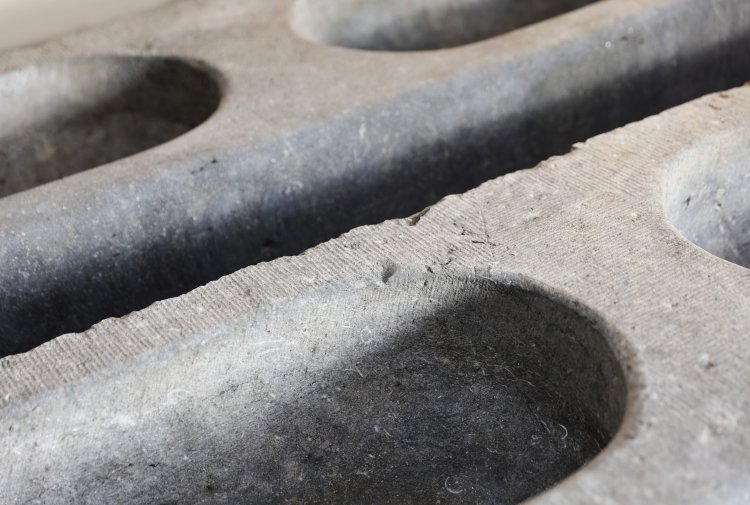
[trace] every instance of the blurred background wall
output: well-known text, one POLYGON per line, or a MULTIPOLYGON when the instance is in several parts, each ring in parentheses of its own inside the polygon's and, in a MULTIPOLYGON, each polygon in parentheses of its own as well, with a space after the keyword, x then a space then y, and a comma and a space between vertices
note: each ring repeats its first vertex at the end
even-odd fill
POLYGON ((119 17, 151 9, 177 0, 0 0, 0 51, 21 46, 38 43, 56 36, 119 17))

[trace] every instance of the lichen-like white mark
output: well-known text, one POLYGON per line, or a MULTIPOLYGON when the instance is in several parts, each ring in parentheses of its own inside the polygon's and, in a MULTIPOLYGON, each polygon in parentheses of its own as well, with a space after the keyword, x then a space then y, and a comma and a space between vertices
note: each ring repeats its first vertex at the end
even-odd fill
POLYGON ((249 342, 248 345, 253 346, 260 346, 270 344, 279 344, 284 343, 287 341, 286 340, 282 338, 283 339, 277 339, 258 341, 253 342, 249 342))
POLYGON ((551 433, 551 432, 548 425, 543 420, 539 419, 539 420, 544 427, 546 429, 547 433, 551 433))
POLYGON ((342 371, 351 372, 357 373, 361 378, 364 378, 365 377, 361 371, 355 366, 351 367, 353 368, 347 368, 342 370, 342 371))
POLYGON ((256 354, 255 357, 256 359, 268 354, 279 351, 283 349, 282 347, 275 347, 277 348, 273 348, 262 351, 256 354))
POLYGON ((565 440, 568 436, 568 431, 566 427, 561 424, 558 423, 560 427, 564 430, 564 434, 561 440, 565 440))
POLYGON ((449 493, 458 495, 462 493, 466 490, 462 488, 460 489, 451 488, 448 483, 450 479, 450 477, 445 478, 444 486, 445 488, 449 493))

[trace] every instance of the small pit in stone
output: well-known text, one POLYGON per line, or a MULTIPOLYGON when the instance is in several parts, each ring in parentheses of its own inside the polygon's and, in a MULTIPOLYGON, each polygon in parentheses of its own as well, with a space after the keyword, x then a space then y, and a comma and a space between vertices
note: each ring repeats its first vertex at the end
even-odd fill
POLYGON ((210 72, 183 60, 161 57, 117 56, 93 56, 45 63, 8 72, 0 76, 0 197, 21 191, 134 154, 170 140, 190 130, 204 121, 217 109, 220 99, 220 87, 210 72))
POLYGON ((669 219, 684 237, 705 250, 728 261, 750 269, 750 128, 713 138, 692 150, 672 165, 668 175, 666 190, 666 211, 669 219))
POLYGON ((295 32, 302 37, 317 43, 360 49, 390 51, 430 50, 458 46, 482 40, 549 18, 594 2, 595 0, 391 0, 370 1, 355 0, 297 0, 293 7, 291 24, 295 32))

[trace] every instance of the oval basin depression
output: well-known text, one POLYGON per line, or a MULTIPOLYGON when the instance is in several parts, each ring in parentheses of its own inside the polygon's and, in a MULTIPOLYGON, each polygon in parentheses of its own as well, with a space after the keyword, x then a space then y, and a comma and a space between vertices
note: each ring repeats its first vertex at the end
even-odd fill
MULTIPOLYGON (((166 465, 160 482, 200 481, 201 468, 227 468, 224 482, 214 482, 214 490, 226 492, 230 502, 337 504, 366 503, 420 503, 515 504, 551 487, 586 464, 604 448, 619 429, 626 408, 627 390, 624 372, 609 343, 594 321, 539 293, 486 280, 437 276, 390 281, 376 288, 316 299, 312 304, 260 323, 260 340, 288 339, 296 343, 265 371, 253 370, 246 389, 225 397, 224 411, 244 412, 223 421, 232 433, 199 441, 195 451, 205 456, 189 478, 166 465), (243 438, 233 433, 242 433, 253 425, 253 437, 243 438)), ((218 421, 195 414, 206 427, 181 426, 178 433, 206 433, 218 421)), ((240 368, 255 351, 234 350, 240 368)), ((185 490, 185 496, 198 496, 202 489, 185 490)), ((224 362, 209 367, 235 367, 224 362)), ((242 336, 250 347, 254 339, 242 336)))
POLYGON ((45 63, 0 74, 0 196, 5 196, 134 154, 172 139, 188 131, 204 121, 217 109, 220 99, 220 87, 210 73, 193 64, 174 58, 126 56, 95 56, 45 63))
POLYGON ((380 0, 297 0, 293 7, 291 24, 294 31, 303 38, 318 43, 366 50, 400 51, 428 50, 459 46, 489 38, 549 18, 594 2, 594 0, 380 0))
POLYGON ((684 237, 705 250, 728 261, 750 268, 750 128, 732 134, 716 138, 691 150, 690 155, 683 158, 673 166, 668 175, 666 195, 666 210, 668 218, 684 237))

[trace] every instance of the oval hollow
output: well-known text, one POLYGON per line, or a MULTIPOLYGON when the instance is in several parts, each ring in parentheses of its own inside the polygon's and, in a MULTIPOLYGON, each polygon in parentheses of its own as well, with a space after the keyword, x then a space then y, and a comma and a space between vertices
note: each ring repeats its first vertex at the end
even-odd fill
MULTIPOLYGON (((594 321, 536 291, 482 279, 442 277, 391 280, 379 287, 316 300, 314 304, 264 325, 263 339, 277 334, 298 342, 289 358, 300 361, 274 363, 292 401, 279 400, 274 407, 263 410, 264 421, 254 442, 238 451, 236 439, 210 440, 210 464, 234 469, 218 487, 231 491, 238 481, 247 482, 257 502, 356 503, 429 503, 457 499, 463 503, 517 503, 555 485, 595 457, 611 440, 621 425, 627 402, 627 386, 623 370, 609 342, 594 321), (241 459, 229 462, 225 459, 231 451, 241 459)), ((262 389, 275 382, 272 378, 249 389, 263 399, 282 392, 262 389)), ((249 499, 237 489, 233 500, 249 499)), ((254 400, 245 397, 234 400, 244 405, 254 400)), ((249 423, 247 413, 237 423, 249 423)))
POLYGON ((293 30, 302 38, 321 44, 358 49, 389 51, 406 51, 429 50, 460 46, 496 36, 592 3, 597 0, 382 0, 378 1, 362 0, 296 0, 292 10, 291 23, 293 30))
MULTIPOLYGON (((628 382, 617 356, 631 354, 594 314, 539 285, 521 279, 516 285, 477 276, 402 272, 395 263, 383 262, 380 282, 363 284, 362 279, 334 283, 320 291, 305 292, 200 330, 182 343, 91 379, 74 381, 63 391, 52 392, 18 421, 34 430, 12 429, 7 436, 10 444, 34 446, 32 456, 15 462, 0 461, 3 471, 11 465, 26 478, 11 480, 19 504, 39 495, 39 483, 54 465, 56 486, 44 497, 56 502, 145 504, 164 503, 300 503, 325 505, 454 503, 511 505, 538 494, 576 472, 608 444, 620 427, 627 405, 628 382), (69 420, 64 432, 75 429, 77 437, 60 437, 60 419, 69 420)), ((131 331, 130 324, 112 326, 91 343, 96 348, 131 341, 118 333, 131 331)), ((194 318, 184 313, 184 328, 194 328, 194 318)), ((32 359, 17 363, 23 367, 43 362, 32 359)), ((12 375, 25 384, 25 373, 12 375)))
POLYGON ((220 86, 211 73, 190 62, 174 58, 131 56, 92 56, 39 64, 0 75, 0 101, 3 105, 0 117, 0 197, 21 191, 137 153, 168 141, 190 130, 204 121, 216 110, 220 101, 220 86))
POLYGON ((744 267, 750 268, 750 128, 714 138, 692 149, 675 164, 669 172, 666 185, 665 208, 669 220, 685 238, 714 255, 744 267))

